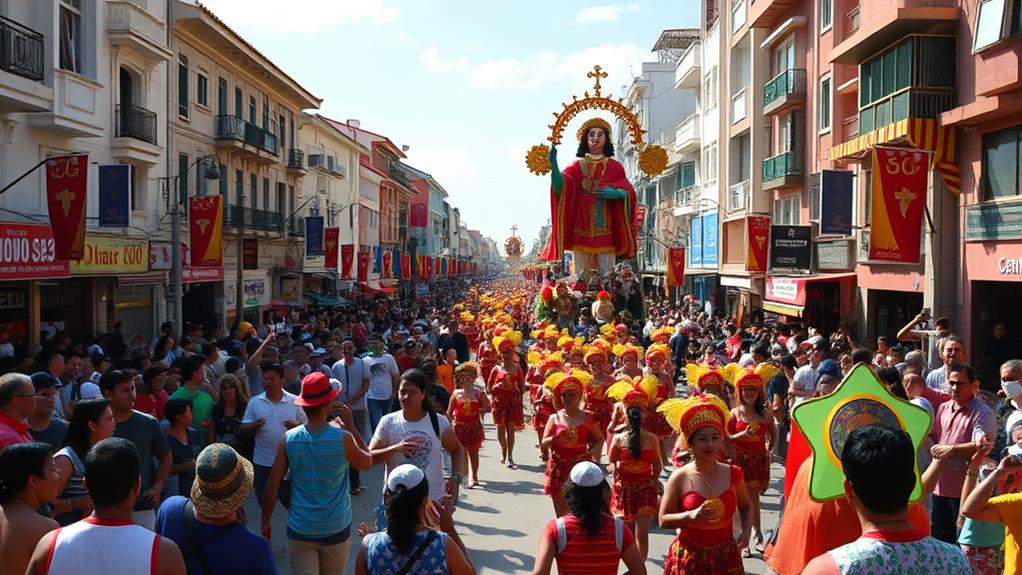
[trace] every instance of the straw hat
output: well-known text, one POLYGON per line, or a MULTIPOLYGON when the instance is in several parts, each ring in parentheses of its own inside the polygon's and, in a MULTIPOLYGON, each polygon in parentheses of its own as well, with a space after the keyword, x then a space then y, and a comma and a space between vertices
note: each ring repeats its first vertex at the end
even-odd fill
POLYGON ((253 466, 248 460, 242 457, 231 447, 222 443, 215 443, 204 448, 197 458, 195 465, 195 480, 192 487, 191 496, 193 506, 199 515, 214 519, 225 517, 242 507, 253 486, 253 466))

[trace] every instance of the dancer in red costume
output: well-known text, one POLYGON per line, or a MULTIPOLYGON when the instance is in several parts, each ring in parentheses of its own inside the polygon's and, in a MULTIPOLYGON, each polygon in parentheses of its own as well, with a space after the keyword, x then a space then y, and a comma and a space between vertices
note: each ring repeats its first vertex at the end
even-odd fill
POLYGON ((468 488, 474 488, 478 483, 479 454, 484 438, 482 423, 482 414, 491 411, 490 401, 486 395, 477 391, 475 384, 478 378, 478 365, 472 362, 466 362, 456 367, 455 378, 457 388, 452 395, 447 414, 449 420, 453 423, 455 434, 462 446, 468 452, 469 464, 468 488))
POLYGON ((537 434, 537 445, 540 449, 540 459, 545 462, 548 458, 548 450, 542 447, 542 441, 547 421, 556 411, 553 404, 553 396, 551 390, 544 385, 545 379, 554 373, 563 370, 563 354, 559 351, 543 354, 535 352, 529 353, 529 377, 530 397, 532 401, 532 426, 537 434))
POLYGON ((542 444, 550 453, 546 468, 546 479, 543 493, 551 497, 556 515, 560 517, 567 513, 567 503, 562 489, 563 483, 569 476, 570 471, 575 464, 584 460, 592 461, 603 440, 603 435, 592 417, 581 409, 582 393, 591 380, 591 375, 581 369, 572 369, 569 373, 561 372, 555 373, 546 379, 545 385, 553 391, 555 405, 560 408, 547 422, 542 444))
POLYGON ((666 365, 670 363, 670 350, 665 344, 653 344, 646 350, 646 367, 643 375, 651 375, 656 377, 658 381, 658 390, 657 397, 652 406, 654 410, 644 420, 644 429, 656 435, 661 441, 661 449, 662 465, 666 466, 669 462, 667 456, 671 447, 672 438, 674 431, 660 412, 654 411, 662 402, 674 396, 675 392, 673 381, 666 370, 666 365))
POLYGON ((501 355, 501 363, 491 370, 487 385, 487 389, 491 397, 493 418, 501 448, 501 464, 505 464, 512 469, 517 469, 513 456, 516 431, 524 428, 524 411, 522 398, 525 384, 525 375, 516 360, 515 348, 521 340, 521 333, 506 330, 502 335, 494 337, 492 343, 501 355))
POLYGON ((615 373, 615 377, 619 379, 625 378, 629 379, 640 376, 644 373, 639 365, 639 358, 643 352, 642 348, 631 344, 618 344, 613 347, 613 353, 617 358, 620 366, 615 373))
POLYGON ((678 528, 678 533, 669 549, 664 566, 664 575, 741 575, 745 573, 739 550, 747 545, 751 520, 751 508, 741 468, 720 462, 728 413, 726 405, 715 396, 694 396, 689 398, 668 400, 658 408, 691 448, 693 460, 673 472, 666 486, 659 513, 660 527, 678 528), (741 534, 736 542, 733 535, 733 516, 737 511, 741 515, 741 534))
POLYGON ((619 402, 615 405, 615 413, 623 412, 628 422, 614 428, 609 450, 609 460, 615 470, 610 505, 611 513, 629 524, 635 535, 640 555, 644 561, 648 555, 649 531, 652 519, 658 512, 661 487, 658 477, 661 471, 660 442, 656 436, 642 429, 642 420, 647 415, 650 403, 656 397, 657 381, 652 377, 618 381, 608 389, 606 394, 619 402))
MULTIPOLYGON (((588 372, 594 377, 591 382, 586 388, 584 396, 583 409, 594 417, 600 430, 605 433, 610 423, 614 401, 605 394, 607 390, 616 380, 608 374, 609 368, 606 347, 595 343, 585 348, 584 357, 588 372)), ((602 455, 602 446, 595 461, 599 462, 602 455)))

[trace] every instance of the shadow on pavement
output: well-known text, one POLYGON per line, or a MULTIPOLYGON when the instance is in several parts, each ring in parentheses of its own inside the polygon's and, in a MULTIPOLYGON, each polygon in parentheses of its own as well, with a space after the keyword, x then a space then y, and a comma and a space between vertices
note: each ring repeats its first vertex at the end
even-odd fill
POLYGON ((534 562, 534 557, 520 552, 508 550, 469 550, 471 560, 479 573, 488 573, 492 572, 501 573, 531 572, 534 562))

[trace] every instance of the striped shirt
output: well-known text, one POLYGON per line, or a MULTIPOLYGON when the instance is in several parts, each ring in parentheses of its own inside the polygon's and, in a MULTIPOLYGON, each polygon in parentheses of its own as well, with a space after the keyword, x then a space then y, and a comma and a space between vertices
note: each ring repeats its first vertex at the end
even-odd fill
MULTIPOLYGON (((601 532, 595 536, 588 535, 582 528, 580 521, 570 513, 563 517, 566 533, 564 550, 556 554, 557 571, 562 575, 617 575, 621 553, 634 544, 634 537, 630 529, 624 527, 620 550, 616 547, 615 522, 612 516, 604 514, 604 523, 601 532)), ((558 540, 557 520, 552 520, 547 523, 543 535, 548 538, 556 549, 558 540)))
POLYGON ((329 425, 315 432, 310 432, 304 424, 289 430, 285 435, 285 448, 289 463, 292 485, 292 501, 287 525, 289 530, 305 538, 327 538, 337 535, 350 526, 352 519, 348 472, 349 465, 344 448, 344 430, 329 425))

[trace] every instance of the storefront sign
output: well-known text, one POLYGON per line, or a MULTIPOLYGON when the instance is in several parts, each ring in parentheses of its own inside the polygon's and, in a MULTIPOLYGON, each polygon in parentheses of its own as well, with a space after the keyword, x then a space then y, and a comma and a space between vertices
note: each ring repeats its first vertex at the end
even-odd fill
POLYGON ((257 239, 249 239, 247 238, 242 240, 242 244, 243 270, 255 270, 259 269, 258 260, 258 256, 259 252, 257 239))
POLYGON ((973 205, 968 207, 966 213, 966 241, 1009 240, 1015 240, 1022 239, 1022 203, 993 203, 991 204, 973 205))
POLYGON ((692 218, 690 224, 690 234, 688 251, 689 267, 701 267, 703 263, 703 248, 702 244, 703 240, 703 219, 700 215, 692 218))
POLYGON ((144 273, 149 271, 150 258, 148 241, 86 235, 84 254, 80 260, 70 262, 70 270, 72 275, 119 274, 136 273, 144 273))
POLYGON ((871 241, 869 252, 869 260, 902 263, 919 263, 921 251, 921 229, 926 201, 928 174, 928 155, 922 152, 893 148, 876 147, 873 152, 872 170, 871 241))
POLYGON ((0 311, 21 310, 27 308, 27 290, 24 288, 4 288, 0 290, 0 311))
POLYGON ((846 236, 851 233, 852 225, 853 195, 853 173, 849 171, 824 170, 821 175, 820 198, 820 218, 819 225, 820 235, 837 235, 846 236))
MULTIPOLYGON (((257 308, 271 305, 272 295, 268 280, 265 276, 254 278, 243 278, 243 302, 245 308, 257 308)), ((236 305, 235 300, 235 282, 233 278, 229 281, 225 281, 225 297, 227 309, 231 309, 236 305)))
POLYGON ((44 225, 33 225, 4 222, 0 227, 0 280, 46 279, 65 278, 69 276, 69 263, 65 260, 56 260, 55 255, 55 246, 51 227, 44 225))
POLYGON ((842 240, 830 242, 820 242, 815 244, 817 267, 820 271, 846 271, 854 268, 853 249, 855 243, 851 240, 842 240))
POLYGON ((199 268, 183 267, 182 272, 182 279, 183 283, 215 282, 224 280, 224 271, 222 267, 216 268, 205 267, 199 268))
POLYGON ((767 269, 767 257, 770 227, 770 218, 765 216, 750 216, 746 218, 747 226, 748 248, 746 252, 745 269, 750 272, 765 272, 767 269))
POLYGON ((1022 258, 1013 258, 1001 257, 998 261, 997 269, 1000 274, 1007 276, 1007 275, 1014 276, 1022 275, 1022 258))
POLYGON ((765 299, 778 302, 801 306, 805 304, 806 295, 805 288, 807 280, 799 278, 769 277, 766 278, 765 299))
POLYGON ((702 216, 703 240, 703 266, 707 268, 717 268, 719 260, 719 246, 718 237, 719 215, 716 211, 702 216))
POLYGON ((799 273, 809 273, 811 269, 812 245, 812 226, 775 226, 770 227, 770 269, 789 271, 799 273))

